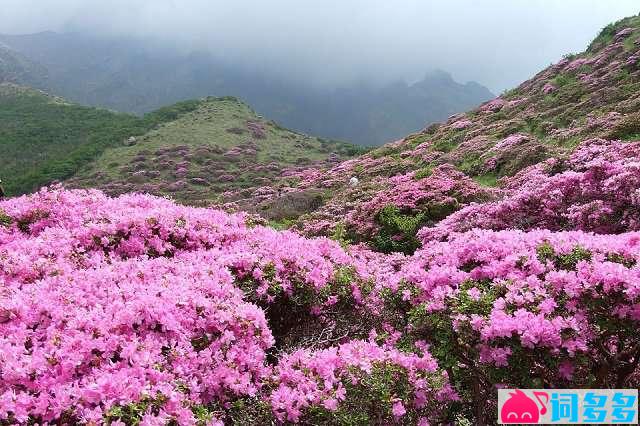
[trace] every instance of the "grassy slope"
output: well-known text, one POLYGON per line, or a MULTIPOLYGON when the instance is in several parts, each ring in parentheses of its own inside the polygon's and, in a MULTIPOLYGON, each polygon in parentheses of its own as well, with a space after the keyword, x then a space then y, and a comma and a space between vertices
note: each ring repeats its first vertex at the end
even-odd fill
POLYGON ((171 122, 166 123, 140 137, 134 146, 122 145, 108 149, 93 162, 84 168, 69 182, 71 186, 88 187, 98 187, 114 194, 131 191, 143 191, 171 196, 179 201, 205 205, 223 191, 263 184, 281 173, 283 168, 293 166, 315 165, 327 161, 332 152, 335 159, 344 159, 359 153, 363 150, 344 143, 324 140, 292 132, 256 115, 250 107, 234 98, 208 98, 202 101, 196 109, 171 122), (264 136, 257 135, 252 131, 252 127, 263 129, 264 136))
POLYGON ((84 165, 98 156, 106 149, 119 144, 122 140, 130 135, 143 134, 162 122, 173 119, 183 112, 194 108, 197 103, 183 103, 149 114, 143 118, 68 103, 61 99, 47 95, 39 91, 11 84, 0 84, 0 145, 2 152, 0 159, 0 171, 8 194, 18 194, 31 191, 54 180, 60 180, 70 177, 84 165))

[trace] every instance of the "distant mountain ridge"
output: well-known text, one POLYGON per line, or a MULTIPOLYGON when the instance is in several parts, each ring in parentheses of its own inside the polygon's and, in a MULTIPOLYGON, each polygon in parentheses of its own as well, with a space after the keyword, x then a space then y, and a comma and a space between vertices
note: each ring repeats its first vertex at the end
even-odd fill
POLYGON ((175 50, 123 39, 101 39, 79 34, 43 32, 29 35, 0 35, 0 42, 32 63, 40 68, 35 77, 10 80, 15 83, 30 85, 79 103, 139 114, 182 100, 211 96, 235 96, 249 103, 260 113, 296 130, 329 138, 346 140, 363 145, 378 145, 422 128, 425 124, 441 121, 453 114, 472 108, 494 96, 488 89, 475 82, 459 84, 443 71, 428 72, 424 79, 414 84, 399 82, 380 87, 360 85, 330 90, 314 89, 275 78, 255 70, 249 70, 222 63, 206 52, 181 53, 175 50))

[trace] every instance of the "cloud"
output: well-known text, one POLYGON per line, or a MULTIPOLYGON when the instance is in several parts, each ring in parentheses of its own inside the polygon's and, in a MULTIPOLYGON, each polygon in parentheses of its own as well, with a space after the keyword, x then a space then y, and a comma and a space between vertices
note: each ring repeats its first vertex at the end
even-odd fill
POLYGON ((637 0, 454 0, 442 1, 420 0, 321 0, 311 1, 289 0, 236 0, 232 2, 219 0, 0 0, 0 33, 28 33, 46 30, 88 32, 102 36, 149 38, 186 49, 207 49, 220 57, 297 80, 320 84, 339 85, 362 79, 382 82, 400 78, 411 80, 420 78, 428 69, 441 68, 451 72, 461 81, 475 80, 498 92, 516 85, 566 53, 581 51, 603 26, 610 22, 640 12, 637 0))

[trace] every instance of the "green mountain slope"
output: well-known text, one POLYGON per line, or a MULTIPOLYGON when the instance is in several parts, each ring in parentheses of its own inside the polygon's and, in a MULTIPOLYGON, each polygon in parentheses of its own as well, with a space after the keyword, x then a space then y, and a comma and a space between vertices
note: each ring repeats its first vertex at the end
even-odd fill
POLYGON ((362 148, 341 142, 324 140, 289 131, 259 116, 247 105, 231 97, 219 98, 208 98, 199 102, 196 108, 174 121, 167 122, 129 143, 107 149, 93 162, 85 167, 74 177, 66 183, 71 187, 97 187, 111 194, 138 191, 171 196, 179 201, 195 204, 208 204, 224 192, 268 183, 281 174, 285 168, 326 166, 363 152, 362 148))
POLYGON ((120 144, 124 138, 145 133, 160 123, 174 119, 184 112, 194 108, 198 102, 186 102, 148 114, 144 118, 69 103, 60 98, 48 95, 43 92, 10 83, 1 83, 0 88, 0 148, 3 152, 0 156, 0 176, 3 180, 8 194, 13 195, 32 191, 55 180, 61 180, 70 177, 84 165, 98 156, 107 148, 120 144))

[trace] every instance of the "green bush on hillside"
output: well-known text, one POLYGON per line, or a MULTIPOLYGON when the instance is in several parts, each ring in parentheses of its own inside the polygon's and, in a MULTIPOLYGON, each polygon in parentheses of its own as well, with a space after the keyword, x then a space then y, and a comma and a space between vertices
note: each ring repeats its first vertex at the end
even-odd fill
POLYGON ((397 206, 389 205, 381 209, 375 217, 375 221, 381 227, 378 233, 374 238, 373 242, 375 249, 383 253, 400 252, 407 254, 412 254, 421 245, 416 236, 417 232, 428 220, 428 216, 425 211, 413 215, 409 214, 403 214, 397 206))

